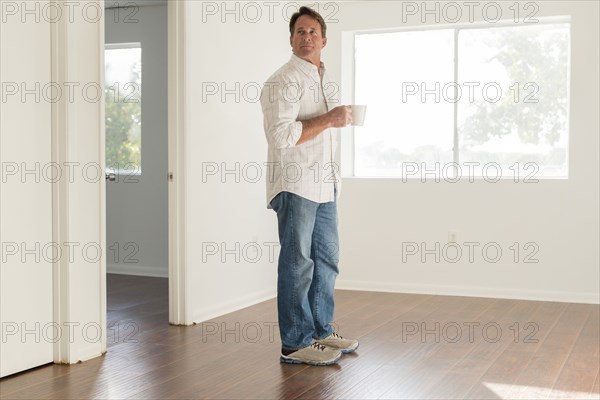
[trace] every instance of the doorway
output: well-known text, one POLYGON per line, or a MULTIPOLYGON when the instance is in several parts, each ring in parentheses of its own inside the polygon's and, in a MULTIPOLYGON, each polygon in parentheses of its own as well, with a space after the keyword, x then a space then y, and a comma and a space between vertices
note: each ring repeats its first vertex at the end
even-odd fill
POLYGON ((168 179, 168 14, 166 1, 146 5, 132 2, 121 4, 105 3, 105 121, 106 193, 107 346, 138 341, 140 333, 148 330, 157 325, 169 323, 168 284, 169 268, 168 179))

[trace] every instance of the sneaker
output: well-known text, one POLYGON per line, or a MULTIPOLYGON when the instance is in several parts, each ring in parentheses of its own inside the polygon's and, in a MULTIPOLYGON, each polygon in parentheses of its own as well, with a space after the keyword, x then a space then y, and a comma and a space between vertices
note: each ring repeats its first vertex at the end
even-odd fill
POLYGON ((333 349, 339 350, 343 353, 349 353, 354 351, 358 348, 359 344, 358 340, 352 339, 346 339, 334 332, 326 338, 316 341, 322 345, 323 345, 333 349))
POLYGON ((298 350, 288 355, 281 354, 280 360, 282 363, 303 364, 316 365, 320 366, 333 364, 337 362, 341 356, 341 351, 330 348, 315 342, 313 344, 298 350))

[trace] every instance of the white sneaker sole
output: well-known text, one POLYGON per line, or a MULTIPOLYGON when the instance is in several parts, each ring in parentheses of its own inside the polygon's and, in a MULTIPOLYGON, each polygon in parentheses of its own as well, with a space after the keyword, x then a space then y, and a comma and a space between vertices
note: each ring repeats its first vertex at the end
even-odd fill
POLYGON ((280 358, 280 362, 282 363, 297 364, 305 364, 317 366, 324 366, 331 365, 337 363, 341 356, 341 353, 338 357, 333 360, 329 361, 321 361, 303 360, 294 358, 287 356, 281 355, 280 358))

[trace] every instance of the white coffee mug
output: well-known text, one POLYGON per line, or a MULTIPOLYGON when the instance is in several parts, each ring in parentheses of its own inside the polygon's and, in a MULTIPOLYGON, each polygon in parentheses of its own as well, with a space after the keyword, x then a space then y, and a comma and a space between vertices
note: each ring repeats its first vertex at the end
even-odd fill
POLYGON ((351 106, 352 112, 352 121, 353 119, 352 125, 355 126, 363 126, 364 124, 366 114, 367 106, 365 105, 353 105, 351 106))

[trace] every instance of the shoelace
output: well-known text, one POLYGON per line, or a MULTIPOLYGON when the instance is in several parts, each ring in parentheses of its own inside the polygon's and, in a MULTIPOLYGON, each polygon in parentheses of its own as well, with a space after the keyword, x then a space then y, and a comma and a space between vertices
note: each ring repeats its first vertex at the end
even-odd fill
POLYGON ((334 332, 335 333, 332 333, 333 336, 340 339, 343 339, 343 337, 338 334, 334 332))
POLYGON ((324 351, 325 350, 325 346, 320 344, 317 342, 316 342, 311 345, 311 346, 318 350, 324 351))

